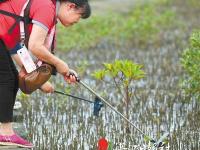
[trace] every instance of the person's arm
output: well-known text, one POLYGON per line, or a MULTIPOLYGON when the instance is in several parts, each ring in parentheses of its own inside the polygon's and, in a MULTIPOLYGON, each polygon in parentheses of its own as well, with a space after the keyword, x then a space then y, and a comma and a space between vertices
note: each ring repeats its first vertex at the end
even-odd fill
POLYGON ((69 69, 67 65, 61 60, 52 54, 51 53, 45 46, 44 43, 47 35, 47 31, 41 27, 35 24, 33 24, 32 32, 31 32, 29 40, 28 48, 32 53, 34 55, 39 59, 50 64, 54 65, 57 69, 58 72, 64 75, 65 73, 66 75, 69 71, 69 69), (59 68, 59 66, 62 66, 62 69, 59 68))
POLYGON ((28 47, 29 49, 32 53, 34 55, 39 59, 50 64, 51 64, 56 67, 56 70, 65 77, 65 80, 69 82, 76 82, 76 80, 74 76, 70 76, 69 78, 66 78, 67 75, 69 75, 69 68, 67 64, 62 60, 52 54, 51 53, 45 46, 44 43, 47 35, 47 31, 43 28, 35 24, 33 24, 33 26, 32 31, 30 35, 28 47))

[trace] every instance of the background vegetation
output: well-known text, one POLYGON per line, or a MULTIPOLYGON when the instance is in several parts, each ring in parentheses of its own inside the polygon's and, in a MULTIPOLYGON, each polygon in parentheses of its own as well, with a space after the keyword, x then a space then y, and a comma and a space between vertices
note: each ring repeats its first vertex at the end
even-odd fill
POLYGON ((184 81, 183 82, 183 86, 188 94, 192 95, 198 99, 200 102, 200 30, 194 32, 191 37, 190 40, 190 45, 188 49, 187 49, 183 52, 181 62, 187 74, 184 81))
POLYGON ((176 20, 176 15, 174 11, 166 9, 162 10, 160 8, 168 3, 160 2, 155 1, 147 3, 136 3, 136 6, 132 10, 125 13, 112 12, 108 12, 104 14, 94 14, 90 19, 81 21, 81 23, 67 29, 61 26, 58 27, 58 43, 58 49, 63 51, 67 51, 71 49, 86 49, 90 47, 94 47, 104 39, 108 42, 118 44, 125 41, 129 41, 132 45, 140 47, 144 47, 150 44, 157 44, 161 37, 161 31, 169 29, 173 27, 176 20))
MULTIPOLYGON (((182 2, 178 0, 179 1, 165 0, 151 0, 145 3, 139 2, 135 3, 134 9, 128 11, 123 13, 116 12, 110 11, 103 13, 94 13, 89 20, 83 20, 78 24, 66 29, 59 24, 58 31, 58 49, 65 52, 75 49, 86 49, 90 48, 95 47, 102 41, 112 44, 119 45, 125 43, 135 47, 142 48, 144 49, 150 46, 156 47, 160 47, 162 43, 167 42, 164 37, 166 33, 170 30, 176 32, 178 27, 178 30, 182 30, 177 37, 174 37, 173 42, 178 44, 184 48, 189 44, 187 43, 183 43, 183 39, 180 38, 183 32, 191 32, 191 29, 186 27, 182 18, 177 15, 181 13, 189 16, 191 12, 192 13, 196 12, 200 5, 200 2, 197 0, 186 1, 182 2), (185 6, 178 10, 172 8, 175 5, 185 6), (194 8, 193 12, 188 11, 184 11, 184 9, 188 10, 191 6, 194 8)), ((184 68, 190 77, 189 77, 183 82, 185 89, 187 86, 187 92, 191 94, 197 93, 199 96, 199 57, 198 42, 199 38, 197 33, 192 36, 190 43, 190 48, 184 51, 181 62, 184 68)))

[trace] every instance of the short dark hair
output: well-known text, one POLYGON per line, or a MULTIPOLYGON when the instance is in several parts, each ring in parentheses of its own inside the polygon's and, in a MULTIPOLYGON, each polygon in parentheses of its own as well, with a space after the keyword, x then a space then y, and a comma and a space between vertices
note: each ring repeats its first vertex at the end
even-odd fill
POLYGON ((70 2, 76 4, 77 8, 79 8, 83 10, 82 17, 84 19, 89 18, 91 14, 91 8, 88 2, 88 0, 58 0, 61 2, 70 2))

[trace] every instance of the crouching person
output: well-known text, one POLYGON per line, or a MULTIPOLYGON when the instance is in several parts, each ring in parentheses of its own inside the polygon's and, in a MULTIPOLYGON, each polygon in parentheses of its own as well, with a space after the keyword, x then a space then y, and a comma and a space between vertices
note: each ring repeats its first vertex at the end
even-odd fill
MULTIPOLYGON (((0 69, 0 96, 1 94, 0 103, 0 145, 15 145, 20 147, 31 148, 33 147, 33 144, 24 139, 15 133, 12 126, 13 116, 13 108, 15 101, 19 85, 18 77, 18 73, 10 55, 9 50, 13 49, 20 42, 22 46, 27 45, 26 46, 33 55, 38 59, 54 66, 59 74, 61 74, 67 82, 72 83, 76 83, 76 78, 74 75, 70 75, 70 69, 64 61, 57 57, 52 54, 50 50, 54 49, 55 33, 57 19, 66 27, 70 26, 78 22, 80 18, 88 18, 90 15, 90 7, 87 0, 58 0, 60 1, 52 0, 0 0, 0 69), (23 20, 24 21, 25 31, 23 28, 23 20), (24 18, 20 17, 20 16, 24 15, 24 18)), ((54 89, 48 82, 43 89, 43 90, 47 92, 52 92, 54 89)))

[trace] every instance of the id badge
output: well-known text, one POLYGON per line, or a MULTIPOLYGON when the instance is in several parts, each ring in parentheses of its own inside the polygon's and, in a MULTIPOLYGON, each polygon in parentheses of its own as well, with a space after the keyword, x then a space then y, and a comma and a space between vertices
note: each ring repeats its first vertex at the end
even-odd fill
POLYGON ((36 70, 36 66, 27 49, 24 45, 22 48, 17 51, 17 53, 27 73, 33 72, 32 71, 36 70))

